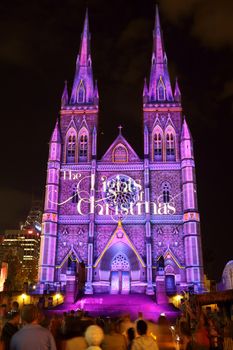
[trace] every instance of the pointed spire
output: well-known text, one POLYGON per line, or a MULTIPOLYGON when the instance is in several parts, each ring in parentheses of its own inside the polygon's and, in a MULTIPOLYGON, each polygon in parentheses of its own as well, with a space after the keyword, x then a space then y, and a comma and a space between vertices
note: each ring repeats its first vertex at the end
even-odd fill
POLYGON ((83 30, 81 38, 81 43, 79 55, 79 64, 84 66, 87 65, 88 61, 90 57, 90 39, 89 26, 88 13, 88 9, 86 9, 85 19, 84 24, 83 30))
POLYGON ((176 78, 175 88, 174 93, 174 97, 175 101, 180 102, 181 100, 181 94, 178 83, 178 79, 176 78))
POLYGON ((54 130, 53 131, 50 141, 50 143, 53 142, 57 143, 61 143, 61 136, 59 124, 59 120, 57 119, 54 130))
POLYGON ((185 115, 184 118, 182 127, 181 136, 181 140, 192 140, 191 132, 190 131, 187 123, 186 120, 185 115))
POLYGON ((72 91, 70 102, 72 104, 94 104, 94 86, 92 68, 92 64, 90 48, 90 38, 88 14, 88 10, 86 10, 85 18, 84 22, 83 31, 81 37, 81 41, 79 53, 76 63, 76 71, 72 91))
POLYGON ((162 63, 163 63, 164 59, 164 51, 162 38, 162 34, 161 30, 159 14, 158 5, 156 5, 155 24, 155 25, 153 33, 154 41, 154 45, 155 59, 157 64, 162 63))
POLYGON ((61 107, 63 107, 68 104, 68 90, 67 85, 67 81, 66 79, 64 86, 64 88, 61 100, 61 107))
POLYGON ((148 95, 148 90, 146 78, 144 80, 143 97, 144 97, 148 95))
POLYGON ((99 100, 99 96, 98 89, 97 80, 95 80, 94 95, 94 102, 95 100, 97 104, 99 100))
POLYGON ((144 80, 143 96, 143 103, 147 103, 148 101, 148 90, 146 78, 144 80))
POLYGON ((153 44, 152 61, 150 77, 149 90, 148 98, 149 102, 159 102, 164 103, 164 101, 174 101, 173 97, 170 80, 167 63, 167 58, 166 54, 164 50, 164 46, 162 36, 162 32, 160 22, 158 6, 156 4, 155 22, 155 26, 153 32, 153 44))

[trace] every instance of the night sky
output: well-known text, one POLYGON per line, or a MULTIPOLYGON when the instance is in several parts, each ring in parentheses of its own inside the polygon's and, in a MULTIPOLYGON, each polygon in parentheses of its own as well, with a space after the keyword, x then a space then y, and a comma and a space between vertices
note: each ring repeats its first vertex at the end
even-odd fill
MULTIPOLYGON (((143 148, 142 127, 142 93, 144 77, 149 76, 152 48, 152 32, 154 24, 155 2, 151 0, 140 1, 130 0, 109 1, 105 0, 55 0, 5 1, 0 2, 0 21, 1 133, 0 144, 1 160, 0 183, 0 229, 17 228, 19 221, 24 221, 29 210, 32 198, 42 198, 45 184, 48 144, 56 119, 59 115, 60 101, 65 79, 71 88, 75 71, 75 63, 80 41, 86 5, 89 9, 90 30, 92 34, 92 57, 94 76, 98 81, 100 99, 99 130, 99 158, 118 134, 118 124, 123 125, 123 133, 141 157, 143 148)), ((232 155, 233 69, 233 2, 229 0, 160 0, 159 5, 161 22, 171 78, 174 87, 174 78, 178 76, 184 111, 194 139, 194 143, 198 189, 198 197, 206 271, 210 278, 219 279, 226 262, 233 258, 232 219, 232 155)))

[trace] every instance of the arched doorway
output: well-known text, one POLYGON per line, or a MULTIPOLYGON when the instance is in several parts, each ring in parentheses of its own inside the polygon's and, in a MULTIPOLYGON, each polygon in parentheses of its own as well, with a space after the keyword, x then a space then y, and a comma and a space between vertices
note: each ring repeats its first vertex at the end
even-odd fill
POLYGON ((165 282, 166 290, 167 295, 172 295, 176 294, 176 290, 175 275, 173 274, 166 274, 165 278, 165 282))
POLYGON ((116 255, 113 258, 111 262, 111 294, 128 294, 130 291, 130 264, 128 259, 126 255, 121 252, 116 255))

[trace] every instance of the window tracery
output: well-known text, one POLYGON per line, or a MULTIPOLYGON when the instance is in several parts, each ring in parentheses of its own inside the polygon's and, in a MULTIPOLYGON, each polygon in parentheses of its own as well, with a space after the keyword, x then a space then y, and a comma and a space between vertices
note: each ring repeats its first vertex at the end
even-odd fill
POLYGON ((175 160, 175 133, 173 129, 171 128, 169 128, 166 132, 166 160, 171 161, 175 160))
POLYGON ((158 100, 160 101, 164 101, 166 99, 166 95, 165 86, 161 76, 160 77, 158 84, 157 91, 158 100))
POLYGON ((86 161, 87 161, 88 157, 88 134, 86 129, 84 129, 80 131, 79 138, 79 145, 78 150, 79 156, 79 162, 86 161))
POLYGON ((79 87, 78 86, 77 97, 77 102, 80 103, 84 103, 85 101, 85 88, 83 82, 84 81, 81 81, 79 87))
POLYGON ((69 163, 73 163, 75 162, 75 158, 76 142, 76 136, 74 132, 73 131, 68 135, 67 139, 66 150, 66 162, 69 163))
POLYGON ((160 132, 158 131, 156 131, 154 135, 154 159, 157 160, 162 160, 162 136, 160 132))
POLYGON ((120 144, 116 146, 113 152, 113 162, 128 162, 128 152, 125 146, 121 144, 120 144))
POLYGON ((122 254, 119 254, 113 258, 111 265, 111 270, 114 271, 129 271, 130 269, 130 267, 128 259, 122 254))

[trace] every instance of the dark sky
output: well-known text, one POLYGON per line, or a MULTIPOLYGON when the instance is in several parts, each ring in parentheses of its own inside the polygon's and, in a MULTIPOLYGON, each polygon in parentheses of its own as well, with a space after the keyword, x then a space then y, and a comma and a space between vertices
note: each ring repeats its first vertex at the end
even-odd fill
MULTIPOLYGON (((76 56, 78 52, 86 5, 89 9, 90 28, 92 35, 92 58, 95 77, 98 81, 100 100, 100 114, 99 157, 117 135, 117 126, 122 123, 124 134, 141 156, 142 148, 142 92, 144 76, 149 76, 152 47, 152 33, 154 22, 155 2, 151 0, 142 1, 128 0, 109 1, 105 0, 52 0, 5 1, 0 2, 0 21, 1 133, 0 144, 1 160, 0 183, 0 230, 17 227, 19 221, 24 219, 30 207, 31 197, 42 197, 45 183, 48 143, 59 112, 61 95, 64 82, 67 78, 70 88, 74 76, 76 56)), ((159 2, 161 21, 172 82, 178 76, 183 99, 183 108, 194 139, 198 188, 198 200, 202 223, 202 233, 206 270, 209 277, 219 279, 225 263, 233 258, 232 219, 232 175, 230 169, 233 158, 232 153, 233 76, 232 72, 233 52, 233 2, 229 0, 163 0, 159 2)))

